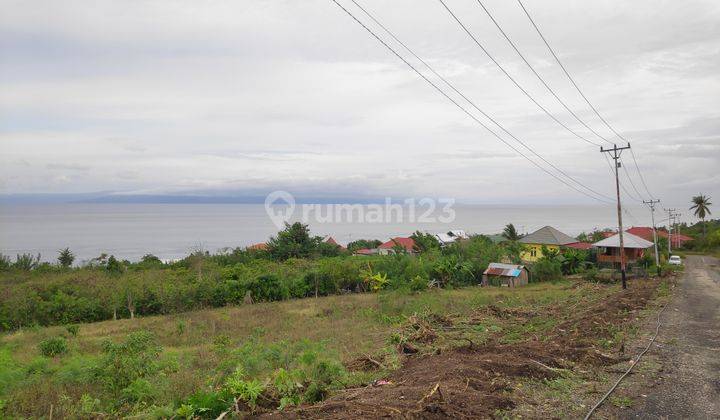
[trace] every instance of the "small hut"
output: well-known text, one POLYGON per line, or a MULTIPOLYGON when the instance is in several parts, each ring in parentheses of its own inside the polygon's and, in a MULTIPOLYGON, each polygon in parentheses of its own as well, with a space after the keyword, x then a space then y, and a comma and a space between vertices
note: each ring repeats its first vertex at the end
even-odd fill
POLYGON ((525 266, 512 264, 494 263, 490 263, 487 269, 484 271, 482 283, 484 286, 491 285, 513 287, 527 285, 529 280, 529 272, 525 266))

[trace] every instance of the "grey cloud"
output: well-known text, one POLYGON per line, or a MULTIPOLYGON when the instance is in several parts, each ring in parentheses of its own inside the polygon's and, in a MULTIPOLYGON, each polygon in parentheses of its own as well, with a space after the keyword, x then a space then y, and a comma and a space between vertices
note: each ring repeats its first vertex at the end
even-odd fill
MULTIPOLYGON (((523 160, 443 98, 327 0, 215 2, 211 8, 167 0, 124 2, 101 0, 97 2, 36 0, 32 2, 8 1, 0 20, 0 45, 5 59, 0 74, 0 117, 10 119, 0 133, 0 169, 6 192, 152 191, 156 193, 208 189, 296 188, 316 194, 447 194, 471 200, 529 194, 551 200, 585 200, 523 160), (81 172, 92 165, 93 177, 72 177, 57 171, 81 172)), ((720 194, 716 176, 720 135, 720 80, 720 3, 712 0, 578 2, 555 0, 527 5, 576 80, 607 119, 632 142, 650 187, 670 200, 688 195, 684 187, 720 194)), ((595 146, 584 143, 554 124, 516 89, 473 44, 436 2, 362 0, 381 20, 489 114, 549 160, 591 186, 610 190, 607 165, 595 146)), ((600 133, 611 135, 574 91, 514 2, 487 0, 487 4, 540 73, 573 108, 600 133)), ((538 83, 473 1, 450 0, 450 4, 472 28, 491 52, 543 105, 578 132, 591 137, 538 83)))
POLYGON ((61 170, 78 171, 83 172, 88 171, 92 168, 88 165, 76 164, 51 163, 50 163, 45 165, 47 169, 56 170, 61 170))

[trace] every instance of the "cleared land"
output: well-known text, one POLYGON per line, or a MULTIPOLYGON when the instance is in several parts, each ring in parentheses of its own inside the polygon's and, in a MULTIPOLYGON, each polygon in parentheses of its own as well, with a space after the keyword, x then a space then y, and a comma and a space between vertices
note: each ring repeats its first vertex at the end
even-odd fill
MULTIPOLYGON (((303 417, 348 417, 389 415, 452 416, 557 415, 575 417, 584 409, 584 402, 599 395, 599 389, 585 389, 598 380, 593 371, 599 366, 616 363, 628 357, 621 352, 624 341, 657 294, 666 294, 667 288, 658 280, 634 282, 629 292, 622 292, 617 286, 565 281, 532 285, 518 289, 470 287, 456 290, 436 290, 413 294, 397 292, 335 296, 241 306, 179 314, 81 325, 77 336, 68 336, 69 352, 51 359, 40 354, 37 343, 53 336, 68 335, 63 327, 26 330, 2 336, 0 347, 0 395, 6 416, 46 417, 52 408, 55 416, 99 415, 106 413, 160 416, 173 412, 191 394, 216 388, 242 358, 235 348, 282 344, 278 348, 307 340, 321 345, 325 353, 342 362, 351 373, 343 385, 350 390, 334 390, 324 402, 276 411, 280 402, 269 396, 260 399, 256 408, 237 403, 238 412, 303 417), (140 403, 118 404, 104 386, 89 379, 88 372, 101 355, 104 340, 120 341, 132 331, 149 330, 163 347, 159 359, 168 367, 147 378, 152 387, 152 395, 140 403), (379 377, 391 383, 379 386, 366 385, 379 377)), ((252 374, 261 381, 268 380, 272 372, 259 368, 252 374)))

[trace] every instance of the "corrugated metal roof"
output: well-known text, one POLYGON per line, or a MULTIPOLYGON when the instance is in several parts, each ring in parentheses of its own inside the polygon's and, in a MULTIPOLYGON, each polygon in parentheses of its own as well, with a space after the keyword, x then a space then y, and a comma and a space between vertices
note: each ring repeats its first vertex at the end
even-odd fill
POLYGON ((563 245, 577 242, 577 239, 571 237, 550 226, 546 226, 520 239, 520 243, 555 245, 563 245))
MULTIPOLYGON (((628 248, 645 249, 653 246, 653 243, 644 239, 629 233, 625 232, 623 235, 624 248, 628 248)), ((594 247, 606 247, 615 248, 619 247, 619 236, 620 235, 616 234, 612 236, 602 240, 593 244, 594 247)))
POLYGON ((488 267, 483 274, 488 275, 502 276, 509 277, 518 277, 522 272, 525 266, 518 265, 498 263, 490 263, 488 267))

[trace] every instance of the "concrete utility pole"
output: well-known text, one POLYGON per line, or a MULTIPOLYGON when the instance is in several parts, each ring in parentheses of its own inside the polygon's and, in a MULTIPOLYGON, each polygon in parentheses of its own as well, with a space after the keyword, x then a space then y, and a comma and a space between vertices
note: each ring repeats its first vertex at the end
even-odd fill
POLYGON ((673 223, 675 230, 675 247, 678 248, 680 247, 679 232, 679 219, 682 214, 680 213, 675 213, 673 214, 674 220, 673 218, 673 223))
POLYGON ((660 201, 659 199, 655 200, 651 200, 647 201, 643 200, 643 203, 649 206, 651 210, 651 215, 653 230, 653 237, 655 256, 656 267, 660 268, 659 259, 658 246, 656 229, 654 215, 655 207, 660 201))
POLYGON ((616 193, 617 197, 617 208, 618 222, 619 230, 618 228, 620 251, 620 261, 622 285, 623 289, 627 289, 626 272, 624 245, 622 219, 622 212, 620 196, 620 188, 618 171, 621 164, 619 159, 623 150, 631 148, 629 143, 624 147, 619 147, 615 144, 612 149, 604 149, 601 145, 600 150, 601 153, 609 153, 615 162, 616 193))
POLYGON ((665 209, 668 213, 668 259, 671 254, 672 230, 672 224, 673 212, 677 209, 665 209))

